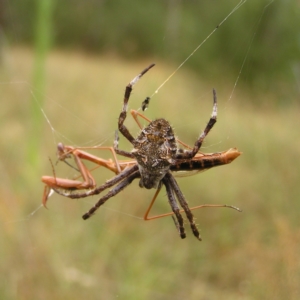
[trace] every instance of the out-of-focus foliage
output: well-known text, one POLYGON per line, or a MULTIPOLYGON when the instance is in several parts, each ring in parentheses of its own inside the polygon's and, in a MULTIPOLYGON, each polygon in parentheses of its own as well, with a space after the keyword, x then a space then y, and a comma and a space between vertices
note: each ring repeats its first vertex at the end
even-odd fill
MULTIPOLYGON (((111 52, 130 58, 153 56, 181 63, 208 35, 229 13, 239 1, 235 0, 221 1, 183 1, 179 0, 151 1, 141 2, 137 0, 98 1, 66 0, 57 2, 53 16, 53 45, 61 47, 74 47, 95 52, 111 52)), ((199 51, 187 62, 187 66, 191 67, 202 75, 213 76, 226 73, 222 76, 237 76, 246 57, 246 60, 240 81, 248 85, 257 91, 275 89, 279 97, 286 103, 300 91, 290 87, 289 83, 299 80, 299 38, 299 25, 300 14, 299 3, 294 0, 276 0, 269 5, 270 0, 248 0, 237 12, 233 14, 199 51)), ((2 8, 2 22, 11 41, 32 43, 34 38, 34 30, 36 15, 35 5, 36 0, 15 0, 6 2, 2 8)))

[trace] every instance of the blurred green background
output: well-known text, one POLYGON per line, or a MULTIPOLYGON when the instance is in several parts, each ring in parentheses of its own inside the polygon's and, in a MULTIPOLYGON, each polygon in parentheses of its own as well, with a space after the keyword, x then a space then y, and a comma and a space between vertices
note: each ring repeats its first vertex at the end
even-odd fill
MULTIPOLYGON (((158 64, 135 86, 129 108, 138 109, 145 97, 151 95, 178 66, 214 29, 240 1, 147 1, 87 1, 15 0, 0 2, 0 93, 1 97, 0 182, 1 200, 0 299, 75 299, 84 297, 97 299, 299 299, 300 266, 299 175, 300 164, 299 119, 299 14, 299 1, 269 1, 249 0, 231 16, 222 25, 152 99, 145 116, 152 119, 163 117, 170 121, 179 138, 189 144, 193 143, 210 116, 212 105, 212 87, 217 89, 219 103, 218 122, 208 137, 202 150, 208 153, 236 147, 244 154, 231 164, 198 175, 177 179, 191 206, 207 203, 223 203, 235 205, 244 210, 240 213, 226 209, 206 209, 194 211, 204 241, 198 242, 187 227, 187 238, 181 241, 170 217, 144 223, 142 216, 155 191, 140 189, 136 181, 118 196, 109 200, 91 220, 83 221, 80 216, 97 201, 98 196, 74 201, 54 194, 49 200, 48 211, 40 207, 43 190, 40 176, 53 174, 49 156, 55 165, 55 176, 74 179, 76 171, 61 163, 56 165, 56 146, 58 142, 76 146, 112 145, 126 84, 153 60, 158 64)), ((154 209, 154 214, 169 211, 166 196, 162 191, 154 209)), ((111 173, 101 168, 92 173, 99 184, 112 177, 111 173)), ((133 134, 138 134, 138 128, 129 116, 125 123, 133 134)), ((121 137, 120 148, 130 151, 130 145, 121 137)), ((96 151, 96 155, 109 158, 109 153, 96 151)))

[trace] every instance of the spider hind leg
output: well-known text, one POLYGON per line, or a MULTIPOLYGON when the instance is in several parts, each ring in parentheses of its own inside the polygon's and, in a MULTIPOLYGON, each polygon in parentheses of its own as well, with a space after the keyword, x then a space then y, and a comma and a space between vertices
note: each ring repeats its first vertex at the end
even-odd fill
POLYGON ((175 225, 178 230, 179 234, 182 239, 186 238, 186 236, 184 226, 184 222, 182 217, 180 213, 180 210, 176 201, 175 194, 174 196, 174 191, 170 182, 168 179, 164 178, 163 181, 164 185, 165 185, 168 198, 170 205, 175 216, 175 218, 173 215, 172 217, 174 221, 175 225))
MULTIPOLYGON (((81 217, 85 220, 91 217, 96 211, 101 206, 109 199, 115 196, 116 195, 129 185, 135 179, 139 177, 140 177, 139 171, 136 171, 129 175, 115 186, 105 195, 101 197, 95 205, 87 212, 81 217)), ((125 172, 128 172, 126 169, 125 172)))
POLYGON ((190 226, 194 235, 197 239, 201 241, 202 240, 200 234, 194 221, 194 218, 192 213, 186 201, 184 196, 181 191, 174 177, 169 173, 167 173, 163 180, 163 182, 166 187, 167 193, 169 200, 169 202, 175 215, 178 222, 178 225, 176 221, 175 224, 179 231, 181 238, 185 238, 185 234, 183 224, 183 220, 180 211, 176 202, 174 194, 175 194, 180 204, 183 209, 190 224, 190 226))

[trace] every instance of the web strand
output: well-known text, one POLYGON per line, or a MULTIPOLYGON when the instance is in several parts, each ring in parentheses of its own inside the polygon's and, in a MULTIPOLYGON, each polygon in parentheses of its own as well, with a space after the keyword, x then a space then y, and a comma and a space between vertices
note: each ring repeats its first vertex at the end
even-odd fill
POLYGON ((243 4, 247 2, 247 0, 241 0, 232 10, 221 22, 217 25, 205 39, 199 44, 183 62, 177 67, 155 91, 151 96, 150 98, 151 98, 156 94, 157 94, 160 89, 165 85, 186 62, 200 49, 209 39, 222 25, 226 20, 240 8, 243 4))

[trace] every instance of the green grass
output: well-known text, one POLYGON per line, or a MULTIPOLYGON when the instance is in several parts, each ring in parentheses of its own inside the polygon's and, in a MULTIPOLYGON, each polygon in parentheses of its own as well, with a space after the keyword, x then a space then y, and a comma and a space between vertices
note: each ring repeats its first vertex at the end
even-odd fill
MULTIPOLYGON (((214 169, 199 175, 178 179, 180 185, 191 206, 203 203, 223 203, 235 205, 243 209, 242 213, 227 209, 204 209, 195 212, 203 240, 198 242, 187 227, 187 239, 180 240, 170 217, 147 223, 130 215, 142 217, 153 192, 140 189, 137 182, 108 202, 90 221, 83 221, 80 216, 96 201, 97 197, 75 201, 55 195, 49 199, 49 210, 41 209, 30 215, 41 203, 43 187, 39 177, 53 173, 48 157, 55 163, 55 147, 58 142, 80 146, 101 144, 112 145, 118 115, 121 109, 125 85, 150 61, 140 61, 133 64, 114 57, 92 57, 79 53, 52 52, 47 63, 47 83, 46 99, 42 107, 56 131, 52 132, 45 118, 43 125, 42 149, 39 154, 43 163, 35 172, 26 160, 25 151, 31 125, 29 105, 31 96, 40 93, 28 83, 31 77, 33 56, 29 49, 11 49, 9 63, 1 73, 1 153, 0 172, 1 206, 0 299, 116 299, 268 299, 297 299, 299 295, 300 268, 299 173, 299 107, 275 109, 269 104, 276 95, 260 95, 263 106, 259 108, 248 105, 250 97, 237 88, 232 99, 228 100, 233 84, 223 79, 207 82, 182 69, 154 96, 146 114, 148 118, 164 117, 170 121, 181 140, 192 144, 209 118, 212 104, 212 87, 217 88, 219 104, 219 120, 206 141, 203 151, 212 152, 238 147, 244 154, 230 165, 214 169)), ((175 68, 159 62, 157 66, 146 75, 136 86, 130 103, 132 108, 138 108, 145 97, 151 94, 175 68)), ((156 203, 155 214, 169 210, 164 191, 156 203)), ((75 172, 63 164, 58 164, 55 168, 56 175, 73 177, 75 172)), ((94 172, 99 184, 113 175, 100 169, 94 172)), ((126 123, 133 133, 139 132, 133 121, 129 117, 126 123)), ((121 138, 120 148, 129 150, 130 146, 121 138)))

